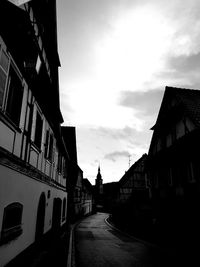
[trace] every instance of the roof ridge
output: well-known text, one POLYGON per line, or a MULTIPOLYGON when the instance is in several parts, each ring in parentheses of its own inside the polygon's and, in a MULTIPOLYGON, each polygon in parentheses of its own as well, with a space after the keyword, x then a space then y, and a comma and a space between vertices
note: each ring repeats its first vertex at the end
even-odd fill
POLYGON ((181 87, 169 86, 164 87, 168 90, 173 89, 183 90, 190 91, 196 91, 200 92, 200 89, 190 88, 181 87))

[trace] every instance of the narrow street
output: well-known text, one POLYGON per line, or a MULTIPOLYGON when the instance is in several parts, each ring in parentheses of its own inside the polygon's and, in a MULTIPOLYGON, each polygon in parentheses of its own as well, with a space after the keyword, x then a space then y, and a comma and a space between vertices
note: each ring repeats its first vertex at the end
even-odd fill
POLYGON ((174 265, 170 263, 170 259, 164 251, 157 247, 148 243, 135 239, 124 234, 110 227, 106 222, 106 218, 108 218, 108 214, 102 213, 98 213, 86 218, 78 224, 75 230, 74 236, 75 240, 75 255, 76 267, 99 267, 103 266, 110 267, 108 266, 119 267, 123 266, 130 267, 128 266, 139 267, 151 267, 170 266, 174 265))

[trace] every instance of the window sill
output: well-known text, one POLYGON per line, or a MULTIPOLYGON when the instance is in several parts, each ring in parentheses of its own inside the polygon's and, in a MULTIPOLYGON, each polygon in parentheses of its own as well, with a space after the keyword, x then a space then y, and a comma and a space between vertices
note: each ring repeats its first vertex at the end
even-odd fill
POLYGON ((23 231, 21 227, 21 225, 17 226, 16 226, 9 229, 6 229, 1 232, 1 236, 0 245, 3 245, 8 243, 13 240, 14 240, 19 236, 21 235, 23 231))
POLYGON ((52 164, 53 163, 51 159, 47 158, 45 158, 48 162, 48 163, 52 164))
POLYGON ((41 149, 33 142, 31 142, 31 145, 34 150, 39 153, 41 153, 41 149))

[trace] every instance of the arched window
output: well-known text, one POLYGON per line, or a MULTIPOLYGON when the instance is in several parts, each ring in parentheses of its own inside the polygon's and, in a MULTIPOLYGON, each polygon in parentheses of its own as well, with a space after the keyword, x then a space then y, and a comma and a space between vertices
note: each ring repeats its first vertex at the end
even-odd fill
POLYGON ((20 235, 22 234, 22 225, 21 220, 22 222, 22 217, 23 205, 17 202, 15 202, 10 204, 4 208, 3 220, 2 227, 1 235, 1 239, 0 243, 6 243, 14 239, 20 235))
POLYGON ((63 203, 62 216, 62 220, 63 222, 66 218, 66 198, 64 198, 63 203))

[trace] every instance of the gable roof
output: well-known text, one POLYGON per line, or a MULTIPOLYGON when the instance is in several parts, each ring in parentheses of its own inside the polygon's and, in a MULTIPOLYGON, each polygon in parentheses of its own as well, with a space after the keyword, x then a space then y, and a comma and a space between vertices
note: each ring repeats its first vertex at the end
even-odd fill
POLYGON ((200 127, 200 90, 172 87, 166 86, 165 91, 163 98, 158 115, 156 123, 151 129, 155 129, 156 125, 157 126, 164 120, 166 111, 168 110, 169 111, 168 107, 168 103, 173 99, 176 101, 177 105, 181 106, 184 110, 188 117, 192 120, 196 127, 200 127))
MULTIPOLYGON (((146 153, 142 155, 142 157, 137 160, 125 173, 119 181, 119 186, 123 186, 123 184, 127 182, 130 178, 131 177, 132 177, 133 172, 136 172, 137 167, 143 165, 145 166, 145 163, 147 159, 147 155, 146 153)), ((145 169, 144 167, 143 170, 145 169)))

